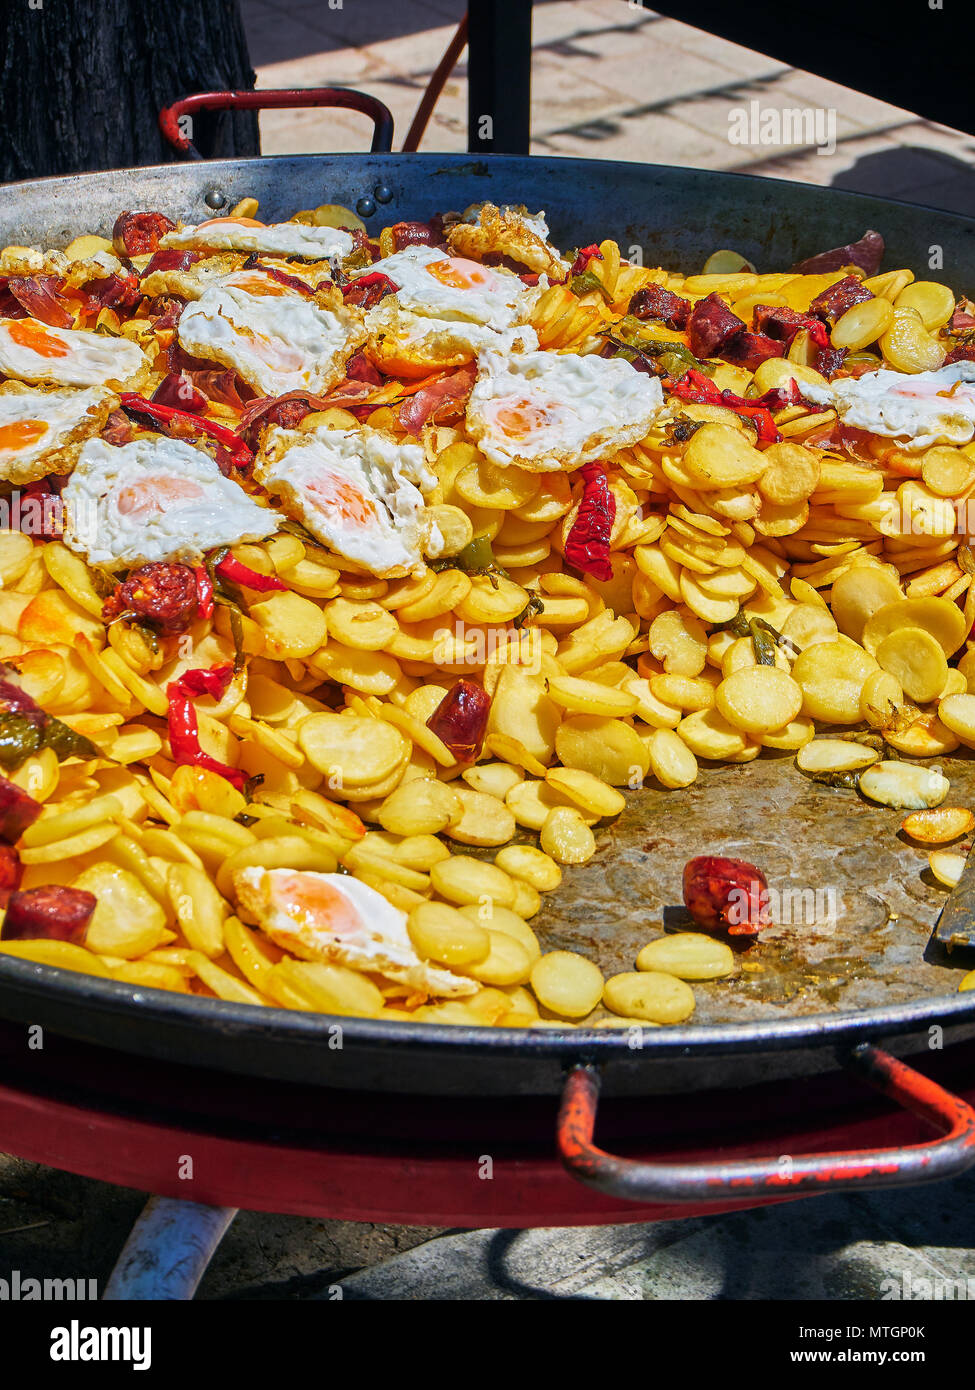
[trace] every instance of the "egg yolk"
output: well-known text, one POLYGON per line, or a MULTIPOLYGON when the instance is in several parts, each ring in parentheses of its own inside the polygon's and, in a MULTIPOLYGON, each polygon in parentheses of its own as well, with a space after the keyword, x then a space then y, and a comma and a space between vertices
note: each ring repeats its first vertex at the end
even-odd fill
POLYGON ((41 356, 50 358, 67 356, 70 350, 68 345, 45 326, 32 319, 12 321, 7 327, 8 334, 14 343, 27 348, 41 356))
POLYGON ((375 507, 370 499, 366 497, 345 478, 335 474, 328 474, 311 480, 306 486, 313 500, 322 510, 337 511, 343 519, 361 525, 369 525, 375 518, 375 507))
POLYGON ((425 267, 429 274, 446 286, 459 289, 470 289, 490 284, 490 279, 482 267, 475 262, 460 258, 445 259, 431 263, 425 267))
POLYGON ((118 513, 124 515, 161 512, 174 503, 203 496, 203 488, 195 480, 164 475, 158 475, 125 487, 119 492, 117 504, 118 513))
POLYGON ((302 874, 276 875, 273 892, 275 905, 288 916, 338 936, 356 934, 364 928, 355 905, 332 885, 302 874))
POLYGON ((254 274, 240 274, 232 277, 227 283, 233 287, 241 289, 256 297, 277 296, 286 296, 289 292, 287 287, 262 275, 254 274))
POLYGON ((37 420, 24 420, 15 422, 0 428, 0 451, 7 452, 17 452, 26 448, 33 444, 47 432, 48 427, 45 422, 37 420))
POLYGON ((495 422, 504 434, 520 438, 525 437, 549 423, 548 413, 541 407, 527 399, 521 399, 500 405, 495 414, 495 422))

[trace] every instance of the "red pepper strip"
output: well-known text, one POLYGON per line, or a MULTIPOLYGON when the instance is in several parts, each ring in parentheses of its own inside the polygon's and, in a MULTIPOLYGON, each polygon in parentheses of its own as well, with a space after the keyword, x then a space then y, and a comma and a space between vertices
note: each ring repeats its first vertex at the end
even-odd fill
POLYGON ((179 421, 209 436, 228 449, 233 465, 240 468, 249 466, 253 459, 252 452, 237 433, 226 427, 205 419, 201 416, 156 403, 134 393, 121 393, 120 402, 124 409, 145 415, 160 423, 179 421))
POLYGON ((169 688, 168 733, 173 760, 178 764, 196 766, 216 773, 232 783, 238 790, 242 789, 246 779, 242 771, 223 764, 204 752, 200 746, 197 715, 192 702, 178 692, 178 683, 173 683, 169 688))
POLYGON ((664 383, 666 391, 680 399, 696 403, 705 403, 725 406, 739 415, 753 420, 757 429, 759 442, 775 443, 781 439, 768 406, 746 400, 727 389, 721 392, 713 381, 691 368, 679 381, 668 380, 664 383))
POLYGON ((206 619, 212 617, 214 609, 213 584, 208 571, 204 565, 193 567, 196 580, 198 609, 197 614, 198 619, 206 619))
POLYGON ((578 251, 576 258, 569 272, 570 279, 586 270, 591 259, 604 259, 598 245, 594 243, 578 251))
POLYGON ((616 503, 607 481, 605 471, 599 463, 589 463, 580 469, 585 483, 576 518, 570 530, 565 547, 565 559, 570 565, 602 582, 611 581, 613 574, 609 558, 611 534, 616 512, 616 503))
POLYGON ((287 585, 275 576, 265 575, 255 571, 229 554, 213 567, 215 572, 229 581, 260 592, 283 591, 287 589, 287 585))
POLYGON ((233 665, 229 662, 209 669, 195 668, 186 671, 174 682, 169 685, 169 693, 181 698, 187 698, 207 694, 219 701, 223 697, 233 678, 233 665))

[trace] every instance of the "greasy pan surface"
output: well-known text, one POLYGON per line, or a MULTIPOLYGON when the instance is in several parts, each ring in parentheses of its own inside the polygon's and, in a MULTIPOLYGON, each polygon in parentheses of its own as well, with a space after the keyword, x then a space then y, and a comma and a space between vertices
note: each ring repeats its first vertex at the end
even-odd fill
MULTIPOLYGON (((527 1093, 557 1089, 564 1065, 587 1056, 607 1063, 607 1089, 637 1093, 819 1070, 832 1065, 832 1046, 870 1037, 900 1035, 907 1052, 924 1046, 930 1023, 948 1025, 946 1041, 975 1029, 975 994, 956 994, 961 959, 948 967, 924 961, 925 943, 945 895, 925 873, 925 855, 896 836, 900 814, 866 804, 855 793, 815 786, 795 772, 790 755, 766 753, 753 764, 707 770, 687 791, 634 793, 624 814, 600 835, 598 855, 585 867, 570 869, 533 924, 547 948, 581 949, 607 972, 631 968, 636 949, 666 925, 687 925, 679 905, 681 866, 694 854, 711 851, 756 861, 780 895, 789 892, 802 921, 769 929, 738 979, 694 986, 699 1005, 692 1024, 645 1031, 642 1049, 633 1050, 624 1032, 477 1029, 345 1019, 339 1048, 326 1017, 143 990, 8 959, 0 962, 0 1011, 5 1016, 132 1052, 248 1073, 333 1086, 450 1093, 527 1093)), ((0 242, 60 246, 82 231, 108 233, 123 208, 157 208, 175 219, 200 221, 253 194, 268 222, 324 201, 357 207, 370 228, 488 199, 546 209, 555 243, 568 247, 614 236, 624 250, 641 246, 644 263, 691 271, 718 247, 730 246, 770 270, 877 228, 888 242, 885 268, 906 265, 923 274, 935 243, 942 248, 943 279, 962 292, 975 285, 975 221, 910 206, 806 186, 691 170, 567 160, 380 155, 265 159, 122 171, 8 186, 0 191, 0 242)), ((956 755, 944 760, 954 804, 970 804, 975 795, 975 762, 956 755)))

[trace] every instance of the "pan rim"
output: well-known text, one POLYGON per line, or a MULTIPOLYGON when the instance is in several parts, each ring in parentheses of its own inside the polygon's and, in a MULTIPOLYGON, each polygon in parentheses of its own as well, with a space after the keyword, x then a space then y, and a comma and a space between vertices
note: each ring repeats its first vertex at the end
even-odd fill
MULTIPOLYGON (((350 1045, 385 1049, 410 1044, 414 1049, 577 1060, 583 1055, 605 1060, 634 1054, 625 1029, 580 1030, 492 1028, 363 1019, 301 1012, 179 994, 103 979, 11 957, 0 957, 0 1016, 8 1017, 8 998, 83 1004, 106 1018, 142 1018, 186 1029, 261 1039, 276 1046, 326 1044, 329 1029, 339 1022, 350 1045)), ((827 189, 741 172, 563 156, 527 155, 472 156, 468 153, 389 153, 265 155, 188 164, 173 162, 22 180, 3 185, 11 203, 31 193, 70 194, 73 217, 84 204, 84 189, 123 175, 179 179, 181 169, 234 185, 252 169, 291 168, 297 172, 341 166, 380 171, 400 166, 404 159, 434 175, 482 169, 489 187, 492 168, 500 174, 524 170, 529 183, 531 165, 563 168, 567 171, 612 173, 666 183, 677 180, 725 185, 734 182, 780 188, 814 204, 827 192, 833 201, 881 218, 885 209, 905 209, 951 223, 953 227, 975 235, 975 217, 848 189, 827 189)), ((639 1051, 645 1061, 691 1055, 698 1057, 845 1045, 867 1037, 904 1034, 935 1023, 961 1024, 975 1019, 975 990, 970 1001, 963 995, 933 995, 906 1003, 869 1009, 723 1024, 676 1025, 644 1031, 639 1051)))
MULTIPOLYGON (((418 163, 434 167, 431 172, 458 173, 467 168, 482 170, 487 178, 491 168, 510 170, 534 164, 580 170, 611 170, 654 177, 699 178, 717 183, 728 180, 783 188, 814 201, 825 193, 834 200, 882 210, 889 207, 930 213, 934 217, 946 219, 975 233, 975 217, 923 204, 845 189, 837 189, 732 170, 713 170, 687 166, 549 155, 473 155, 468 152, 391 152, 291 154, 265 155, 227 159, 128 166, 14 181, 0 186, 0 194, 22 194, 60 184, 70 188, 75 205, 82 205, 83 184, 124 175, 169 176, 183 169, 233 177, 250 168, 291 165, 304 167, 321 166, 331 163, 377 167, 408 160, 412 168, 418 163)), ((381 214, 380 206, 365 221, 381 214)))
MULTIPOLYGON (((344 1045, 387 1049, 409 1044, 419 1050, 505 1054, 574 1061, 589 1055, 602 1061, 639 1052, 646 1061, 678 1057, 730 1056, 759 1052, 849 1046, 866 1039, 906 1034, 936 1025, 954 1026, 975 1020, 975 994, 938 995, 880 1008, 721 1024, 650 1026, 642 1030, 640 1047, 633 1048, 626 1028, 560 1030, 408 1022, 316 1013, 188 995, 85 974, 5 955, 0 958, 0 1017, 9 1017, 6 1006, 11 985, 20 998, 79 1004, 108 1018, 123 1016, 228 1036, 253 1038, 278 1045, 328 1043, 331 1029, 340 1024, 344 1045)), ((78 1037, 85 1041, 90 1030, 78 1029, 78 1037)), ((68 1030, 52 1026, 57 1035, 68 1030)))

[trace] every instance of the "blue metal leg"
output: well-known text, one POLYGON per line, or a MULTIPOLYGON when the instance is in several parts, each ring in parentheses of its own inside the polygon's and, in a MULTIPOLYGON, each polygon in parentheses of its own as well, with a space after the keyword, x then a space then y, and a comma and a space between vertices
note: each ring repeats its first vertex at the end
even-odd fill
POLYGON ((143 1209, 128 1238, 102 1295, 104 1301, 140 1300, 145 1301, 191 1300, 218 1246, 237 1213, 237 1208, 225 1208, 153 1196, 143 1209))

